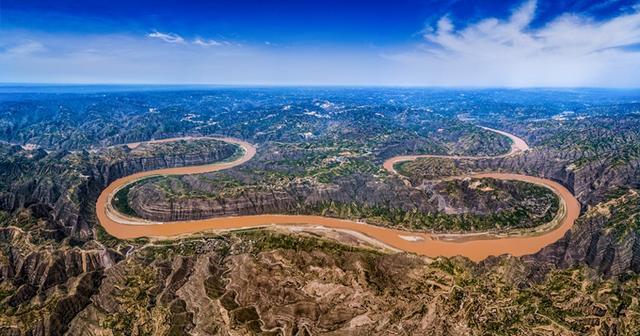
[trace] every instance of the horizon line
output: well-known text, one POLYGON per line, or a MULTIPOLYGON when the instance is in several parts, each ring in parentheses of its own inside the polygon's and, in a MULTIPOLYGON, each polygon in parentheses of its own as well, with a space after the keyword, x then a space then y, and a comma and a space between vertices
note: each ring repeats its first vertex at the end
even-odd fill
POLYGON ((269 83, 247 83, 233 84, 211 83, 153 83, 137 82, 133 83, 119 82, 9 82, 4 82, 0 81, 0 87, 53 87, 94 86, 92 87, 102 86, 125 87, 125 86, 170 87, 197 87, 240 88, 350 88, 405 88, 409 89, 413 88, 418 89, 466 89, 471 90, 494 89, 517 90, 533 89, 546 90, 596 89, 603 90, 640 90, 640 86, 636 87, 626 86, 486 86, 464 85, 413 85, 391 84, 348 84, 326 83, 313 84, 305 83, 285 83, 281 84, 269 83))

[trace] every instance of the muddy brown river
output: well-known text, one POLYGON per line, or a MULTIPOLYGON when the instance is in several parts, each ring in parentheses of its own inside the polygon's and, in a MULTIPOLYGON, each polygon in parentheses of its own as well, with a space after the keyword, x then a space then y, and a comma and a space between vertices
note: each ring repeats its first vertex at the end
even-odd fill
MULTIPOLYGON (((447 179, 476 178, 490 178, 522 181, 537 184, 551 189, 560 199, 560 210, 552 222, 530 230, 503 234, 481 233, 455 234, 437 234, 398 230, 354 221, 318 216, 294 215, 261 215, 225 217, 198 220, 167 222, 154 222, 127 216, 116 211, 111 205, 111 200, 117 191, 127 185, 143 178, 159 175, 173 175, 196 174, 218 171, 231 168, 247 162, 256 154, 256 147, 242 140, 230 138, 211 138, 238 145, 243 149, 244 155, 235 161, 204 165, 161 169, 137 173, 115 180, 99 196, 96 206, 97 216, 100 223, 108 233, 118 238, 127 239, 142 237, 167 238, 204 231, 217 231, 263 227, 274 225, 319 226, 362 234, 390 248, 432 257, 444 256, 448 257, 460 255, 475 261, 479 261, 493 255, 510 254, 516 256, 532 254, 561 238, 573 225, 580 213, 580 204, 570 191, 558 183, 550 180, 526 175, 503 173, 484 173, 452 177, 447 179)), ((399 162, 425 157, 441 157, 455 159, 467 158, 474 159, 492 157, 469 157, 420 155, 394 157, 384 163, 385 169, 396 174, 393 165, 399 162)), ((491 129, 487 129, 511 137, 513 142, 510 153, 501 156, 517 155, 529 148, 522 139, 508 133, 491 129)), ((165 142, 168 140, 160 140, 154 142, 165 142)))

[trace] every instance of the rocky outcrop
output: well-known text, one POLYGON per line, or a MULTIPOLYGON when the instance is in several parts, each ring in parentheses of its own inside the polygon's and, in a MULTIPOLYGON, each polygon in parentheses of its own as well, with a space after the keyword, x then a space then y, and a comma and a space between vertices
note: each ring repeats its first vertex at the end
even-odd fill
MULTIPOLYGON (((218 179, 188 176, 153 180, 134 186, 128 193, 129 207, 143 218, 156 221, 168 221, 191 220, 220 217, 265 214, 304 214, 334 216, 344 216, 334 212, 345 205, 364 208, 377 208, 379 213, 390 213, 395 211, 416 212, 423 214, 443 213, 451 215, 471 214, 481 216, 514 212, 526 208, 527 216, 511 217, 510 225, 520 227, 537 226, 551 219, 556 211, 555 196, 546 189, 524 183, 488 179, 471 181, 461 180, 438 183, 425 183, 418 188, 409 187, 396 178, 383 180, 356 173, 348 178, 339 178, 332 184, 323 184, 300 179, 282 187, 251 185, 228 189, 216 186, 223 181, 242 179, 234 172, 227 172, 224 178, 217 174, 218 179), (537 193, 531 193, 531 188, 535 189, 537 193)), ((404 225, 407 223, 389 223, 383 222, 379 225, 404 225)), ((425 216, 425 229, 430 229, 425 216)), ((497 223, 491 223, 492 227, 498 227, 497 223)), ((363 214, 362 219, 368 218, 363 214)))
POLYGON ((93 271, 84 273, 72 282, 68 295, 55 302, 48 313, 41 319, 37 320, 31 328, 27 332, 28 335, 38 336, 55 335, 63 335, 68 328, 68 325, 75 317, 80 312, 90 303, 91 296, 96 293, 100 285, 102 278, 102 271, 93 271))
POLYGON ((122 255, 116 251, 98 245, 94 248, 87 246, 82 249, 78 247, 66 247, 55 249, 30 245, 30 233, 12 227, 0 229, 0 234, 4 240, 0 244, 3 255, 0 271, 0 281, 7 296, 0 301, 0 305, 5 311, 3 318, 15 321, 9 324, 20 326, 27 335, 62 335, 73 318, 89 304, 90 298, 100 286, 103 270, 110 268, 123 259, 122 255), (30 318, 32 310, 37 313, 30 318), (21 316, 17 311, 26 316, 26 320, 21 316))
POLYGON ((2 246, 6 254, 7 263, 2 265, 2 271, 0 281, 7 280, 18 290, 14 295, 10 295, 6 299, 9 306, 15 307, 29 300, 34 296, 64 283, 71 279, 90 272, 99 271, 112 266, 124 258, 120 253, 111 249, 100 247, 93 249, 83 249, 76 247, 68 247, 54 250, 44 247, 26 246, 21 241, 27 233, 16 233, 16 229, 10 227, 0 230, 5 237, 9 238, 2 246))
MULTIPOLYGON (((95 201, 101 191, 113 180, 139 171, 207 163, 220 161, 233 155, 236 150, 235 146, 222 143, 197 153, 165 153, 155 148, 150 149, 142 147, 132 151, 125 147, 110 150, 111 159, 88 152, 53 152, 42 157, 38 160, 34 157, 23 157, 1 163, 9 168, 3 172, 3 179, 10 181, 8 190, 0 193, 0 210, 13 212, 26 208, 32 209, 36 217, 44 219, 44 225, 40 227, 41 233, 51 235, 53 230, 58 232, 53 236, 61 239, 67 237, 85 240, 90 240, 95 217, 94 210, 95 201), (30 178, 12 181, 12 176, 17 177, 26 172, 30 178), (114 150, 118 155, 112 154, 114 150)), ((15 155, 27 155, 22 152, 15 155)))
POLYGON ((121 332, 132 329, 154 335, 181 334, 235 334, 296 335, 313 334, 387 335, 391 332, 400 334, 467 335, 507 333, 526 334, 532 330, 547 330, 556 334, 588 334, 601 330, 617 330, 622 334, 633 334, 640 326, 635 316, 638 307, 632 292, 608 290, 610 282, 590 282, 583 269, 548 274, 535 283, 529 279, 516 258, 499 258, 494 265, 478 267, 461 259, 442 259, 430 261, 404 254, 379 254, 312 239, 307 236, 285 236, 268 231, 250 233, 238 240, 232 236, 194 241, 188 250, 184 250, 184 242, 139 251, 135 256, 105 272, 105 278, 90 304, 70 323, 69 334, 121 332), (611 302, 631 302, 626 305, 607 305, 611 302))
POLYGON ((0 315, 0 334, 37 335, 62 335, 79 312, 84 311, 101 284, 104 272, 125 259, 123 253, 91 240, 94 234, 93 225, 95 221, 94 204, 99 193, 112 179, 141 170, 196 164, 202 164, 225 159, 235 152, 235 146, 213 147, 197 155, 167 153, 155 156, 133 151, 113 149, 117 154, 113 160, 87 152, 68 153, 64 152, 53 153, 37 158, 21 152, 15 154, 22 156, 0 161, 9 169, 0 172, 8 190, 0 194, 0 209, 11 216, 9 221, 1 223, 6 227, 0 227, 0 305, 5 312, 0 315), (17 178, 12 181, 11 176, 22 176, 24 171, 29 171, 28 178, 17 178))
POLYGON ((586 264, 607 276, 615 276, 630 272, 640 272, 640 209, 640 202, 636 191, 631 191, 622 196, 592 207, 581 217, 570 231, 559 241, 545 248, 536 255, 525 257, 526 261, 533 264, 544 265, 548 268, 556 266, 568 267, 580 264, 586 264))
POLYGON ((96 168, 96 172, 97 180, 109 183, 115 179, 132 174, 136 172, 152 170, 162 168, 167 168, 197 165, 219 162, 232 156, 236 150, 235 146, 229 145, 224 145, 219 148, 216 147, 214 151, 191 154, 174 153, 154 156, 150 157, 131 158, 100 166, 96 168))
POLYGON ((405 164, 404 169, 411 174, 413 184, 454 173, 486 171, 501 171, 526 174, 548 178, 558 181, 574 192, 579 201, 583 204, 583 215, 563 238, 557 242, 546 247, 536 255, 522 258, 529 263, 533 270, 550 269, 557 266, 568 267, 586 263, 605 275, 618 275, 631 271, 638 272, 640 256, 640 232, 635 225, 623 236, 617 235, 615 230, 611 229, 611 224, 615 219, 597 214, 585 216, 587 211, 608 200, 610 194, 619 189, 638 188, 640 179, 640 160, 630 160, 625 163, 616 162, 616 158, 603 157, 599 160, 586 162, 578 166, 571 162, 580 162, 582 157, 580 153, 533 149, 522 155, 491 160, 461 160, 425 159, 405 164))
POLYGON ((612 187, 637 187, 640 182, 640 161, 632 160, 623 164, 614 164, 614 159, 604 159, 577 166, 571 162, 580 160, 580 156, 575 153, 561 153, 553 151, 543 151, 532 149, 524 154, 515 156, 495 159, 467 160, 454 160, 434 158, 424 159, 405 164, 404 169, 409 173, 414 184, 418 184, 422 181, 450 175, 454 173, 460 173, 486 171, 498 171, 524 174, 552 179, 559 182, 569 188, 583 204, 595 204, 604 198, 612 187))

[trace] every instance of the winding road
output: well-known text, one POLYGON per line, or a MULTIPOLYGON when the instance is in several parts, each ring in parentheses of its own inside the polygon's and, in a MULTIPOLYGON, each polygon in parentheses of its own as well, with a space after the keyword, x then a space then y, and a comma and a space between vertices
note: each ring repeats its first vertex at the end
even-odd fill
MULTIPOLYGON (((461 255, 475 261, 480 261, 492 255, 510 254, 516 256, 532 254, 561 238, 573 225, 580 213, 580 204, 570 191, 558 183, 547 179, 525 175, 505 173, 482 173, 451 177, 447 179, 478 178, 489 178, 524 181, 549 188, 560 198, 560 205, 558 213, 551 222, 530 230, 514 231, 507 234, 478 233, 458 234, 436 234, 398 230, 354 221, 318 216, 294 215, 258 215, 214 218, 199 220, 167 222, 155 222, 128 216, 119 212, 111 206, 111 200, 118 190, 131 183, 150 176, 196 174, 218 171, 231 168, 249 161, 256 154, 256 148, 247 142, 233 138, 209 137, 210 138, 238 145, 243 149, 243 155, 234 161, 204 165, 161 169, 136 173, 116 180, 103 190, 97 201, 96 208, 98 220, 108 233, 118 238, 127 239, 142 237, 166 238, 209 230, 230 230, 263 227, 274 225, 309 226, 319 226, 363 235, 383 246, 390 248, 432 257, 444 256, 449 257, 461 255)), ((504 155, 475 157, 427 155, 400 156, 389 159, 384 164, 384 168, 393 174, 397 174, 393 166, 397 163, 424 157, 437 157, 455 159, 479 159, 494 158, 517 155, 528 149, 527 143, 514 135, 501 131, 483 127, 488 130, 507 136, 513 141, 510 152, 504 155)), ((152 142, 164 142, 191 138, 174 138, 152 142)), ((135 143, 127 145, 133 148, 140 144, 135 143)))

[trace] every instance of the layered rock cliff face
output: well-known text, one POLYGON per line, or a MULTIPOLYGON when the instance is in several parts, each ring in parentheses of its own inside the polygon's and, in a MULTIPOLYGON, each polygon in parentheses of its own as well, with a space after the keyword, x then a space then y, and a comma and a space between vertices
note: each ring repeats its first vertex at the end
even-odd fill
MULTIPOLYGON (((276 213, 297 213, 303 211, 305 204, 314 204, 326 201, 345 202, 357 202, 365 204, 381 203, 399 207, 415 206, 424 211, 436 209, 437 203, 419 190, 408 188, 401 183, 389 184, 380 183, 368 177, 355 175, 339 184, 328 185, 299 180, 283 187, 263 188, 252 186, 241 187, 238 192, 231 195, 229 191, 225 192, 221 190, 207 198, 172 197, 157 183, 144 184, 130 192, 130 203, 139 215, 147 219, 160 220, 172 220, 195 219, 224 216, 246 215, 276 213)), ((185 176, 173 181, 173 187, 178 188, 177 183, 188 189, 196 188, 209 189, 207 182, 196 181, 191 177, 185 176)))
MULTIPOLYGON (((563 155, 552 151, 543 152, 534 149, 523 155, 501 159, 445 161, 441 159, 424 159, 402 165, 403 170, 410 174, 414 183, 453 173, 488 171, 501 171, 527 174, 556 180, 571 189, 583 205, 583 213, 603 202, 607 202, 612 192, 619 190, 637 189, 640 178, 640 161, 632 160, 622 163, 616 163, 617 157, 603 157, 599 160, 578 166, 572 162, 580 161, 580 156, 576 154, 563 155)), ((605 216, 582 216, 562 240, 545 248, 534 257, 537 268, 541 265, 570 267, 584 262, 607 275, 617 275, 630 271, 638 271, 638 261, 640 257, 639 230, 632 230, 622 237, 614 235, 614 231, 607 226, 614 220, 605 216)))
POLYGON ((234 155, 237 147, 225 143, 206 141, 194 147, 198 151, 172 151, 164 145, 141 146, 133 150, 123 147, 106 150, 98 155, 88 152, 57 152, 48 154, 41 149, 33 153, 15 148, 10 149, 13 153, 0 162, 2 169, 2 179, 6 185, 0 189, 0 210, 12 213, 20 209, 28 209, 36 215, 44 219, 39 232, 45 237, 61 239, 68 237, 84 240, 91 239, 94 217, 95 201, 100 192, 113 180, 139 171, 161 168, 210 163, 220 161, 234 155))
POLYGON ((232 156, 237 150, 236 146, 225 144, 219 144, 219 148, 215 148, 198 153, 179 153, 155 154, 149 157, 132 158, 118 161, 114 163, 97 168, 101 180, 110 182, 115 179, 132 174, 136 172, 152 170, 162 168, 178 167, 196 165, 219 162, 232 156))
POLYGON ((574 192, 579 201, 586 205, 593 205, 604 199, 611 189, 625 186, 633 188, 640 186, 640 160, 632 160, 622 163, 617 163, 617 157, 605 158, 578 166, 572 162, 580 160, 580 156, 576 154, 564 154, 557 152, 532 149, 524 154, 516 156, 496 159, 468 160, 454 160, 434 158, 422 159, 401 165, 402 169, 410 175, 414 184, 418 184, 425 180, 430 180, 455 174, 474 172, 495 171, 518 173, 547 178, 558 181, 574 192))
MULTIPOLYGON (((546 189, 522 183, 489 179, 426 183, 418 188, 409 187, 396 178, 378 179, 360 173, 337 179, 331 184, 319 183, 309 179, 297 179, 285 186, 239 185, 231 183, 232 187, 219 186, 229 181, 249 180, 244 174, 250 174, 251 168, 244 168, 242 173, 236 171, 212 174, 208 176, 186 176, 149 180, 133 187, 128 193, 129 205, 139 217, 156 221, 171 221, 258 214, 306 214, 332 216, 340 215, 330 209, 336 205, 353 204, 357 207, 379 207, 392 211, 479 215, 479 216, 516 211, 524 208, 530 217, 521 219, 522 223, 510 223, 515 226, 534 226, 544 223, 543 217, 551 219, 555 213, 555 195, 546 189)), ((409 223, 381 223, 380 225, 405 225, 409 223)), ((362 214, 361 220, 367 220, 366 214, 362 214)))
POLYGON ((545 248, 538 254, 523 258, 527 261, 540 267, 570 267, 584 262, 602 274, 609 276, 624 274, 630 272, 640 272, 640 198, 637 191, 633 189, 624 193, 623 195, 589 208, 572 229, 560 241, 545 248))
POLYGON ((128 200, 131 207, 139 215, 147 219, 159 221, 172 221, 243 215, 252 215, 270 213, 293 213, 297 207, 297 203, 300 198, 313 198, 320 199, 325 194, 332 191, 326 189, 320 190, 307 183, 298 183, 285 190, 254 190, 242 191, 232 197, 217 196, 213 195, 208 198, 183 198, 177 199, 171 198, 154 183, 147 183, 131 190, 128 195, 128 200))

